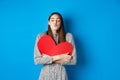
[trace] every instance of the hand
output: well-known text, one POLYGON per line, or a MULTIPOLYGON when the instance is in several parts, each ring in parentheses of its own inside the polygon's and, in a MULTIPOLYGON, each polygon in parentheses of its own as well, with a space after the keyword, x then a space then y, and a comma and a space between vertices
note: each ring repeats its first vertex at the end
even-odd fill
POLYGON ((66 53, 59 55, 59 57, 60 59, 54 62, 59 63, 61 64, 65 62, 70 62, 70 61, 72 57, 73 56, 67 55, 70 53, 66 53))
POLYGON ((43 53, 43 57, 51 57, 48 55, 43 53))
POLYGON ((70 62, 70 61, 72 57, 70 55, 66 54, 64 55, 62 55, 62 61, 65 62, 70 62))
POLYGON ((68 54, 70 53, 69 52, 59 55, 61 59, 66 59, 64 58, 69 59, 72 57, 68 54))

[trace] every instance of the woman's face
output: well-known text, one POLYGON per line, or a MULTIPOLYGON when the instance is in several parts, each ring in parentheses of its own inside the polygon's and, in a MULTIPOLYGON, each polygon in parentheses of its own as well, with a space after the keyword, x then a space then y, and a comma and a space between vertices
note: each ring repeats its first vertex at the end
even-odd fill
POLYGON ((60 16, 56 14, 55 14, 51 16, 49 22, 48 23, 50 27, 52 30, 52 31, 56 31, 60 28, 61 22, 60 16))

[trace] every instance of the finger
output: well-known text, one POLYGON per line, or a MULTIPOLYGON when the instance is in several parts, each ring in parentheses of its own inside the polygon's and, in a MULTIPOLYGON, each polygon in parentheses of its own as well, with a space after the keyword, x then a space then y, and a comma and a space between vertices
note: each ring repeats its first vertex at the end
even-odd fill
POLYGON ((64 59, 65 62, 70 62, 70 59, 64 59))
POLYGON ((65 53, 68 54, 69 54, 69 52, 65 53))

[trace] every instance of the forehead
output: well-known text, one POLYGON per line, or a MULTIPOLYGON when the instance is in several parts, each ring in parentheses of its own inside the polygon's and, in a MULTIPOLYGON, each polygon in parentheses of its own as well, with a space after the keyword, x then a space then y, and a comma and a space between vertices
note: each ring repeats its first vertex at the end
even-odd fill
POLYGON ((50 19, 60 19, 60 16, 56 14, 52 15, 50 19))

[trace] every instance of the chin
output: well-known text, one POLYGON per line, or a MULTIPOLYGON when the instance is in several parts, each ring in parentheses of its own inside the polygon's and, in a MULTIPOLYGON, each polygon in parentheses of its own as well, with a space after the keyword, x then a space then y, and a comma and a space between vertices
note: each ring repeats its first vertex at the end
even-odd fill
POLYGON ((54 29, 54 31, 57 31, 59 29, 54 29))
POLYGON ((58 30, 59 28, 58 27, 54 27, 54 30, 58 30))

